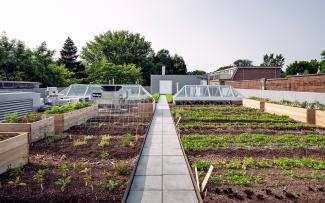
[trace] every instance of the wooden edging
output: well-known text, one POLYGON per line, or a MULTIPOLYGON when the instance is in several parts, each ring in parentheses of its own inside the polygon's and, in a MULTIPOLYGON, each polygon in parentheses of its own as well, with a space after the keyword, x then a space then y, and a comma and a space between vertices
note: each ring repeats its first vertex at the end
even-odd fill
POLYGON ((148 135, 148 133, 150 129, 154 115, 156 110, 156 105, 152 115, 149 126, 146 131, 145 136, 145 137, 141 146, 138 158, 137 158, 135 166, 133 170, 132 171, 130 181, 129 181, 126 189, 123 196, 121 203, 126 203, 128 196, 130 192, 131 186, 133 182, 137 167, 139 163, 144 146, 148 135))
MULTIPOLYGON (((199 188, 196 187, 197 183, 195 178, 192 172, 192 169, 189 161, 186 155, 185 150, 183 146, 183 144, 181 140, 180 132, 179 131, 177 127, 176 129, 175 121, 173 115, 171 115, 173 120, 174 127, 175 127, 178 139, 181 146, 181 149, 189 172, 192 183, 194 187, 194 190, 196 194, 197 198, 199 202, 199 203, 203 203, 203 200, 200 193, 199 188)), ((170 109, 170 106, 169 107, 170 109)))

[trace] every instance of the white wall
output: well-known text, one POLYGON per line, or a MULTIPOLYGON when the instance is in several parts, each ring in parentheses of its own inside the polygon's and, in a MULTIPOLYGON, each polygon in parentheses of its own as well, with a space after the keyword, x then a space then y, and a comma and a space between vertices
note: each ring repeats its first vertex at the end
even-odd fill
POLYGON ((268 98, 275 101, 279 101, 283 99, 286 100, 294 101, 296 100, 300 102, 304 102, 305 101, 309 102, 318 101, 321 103, 325 104, 325 93, 302 92, 290 91, 284 91, 266 90, 246 89, 236 89, 237 91, 247 98, 251 96, 261 97, 264 98, 268 98))

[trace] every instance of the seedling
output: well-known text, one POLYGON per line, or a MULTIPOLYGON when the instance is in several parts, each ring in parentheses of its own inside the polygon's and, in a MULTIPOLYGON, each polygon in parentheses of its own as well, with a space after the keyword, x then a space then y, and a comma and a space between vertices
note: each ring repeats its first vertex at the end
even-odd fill
POLYGON ((126 164, 124 161, 119 161, 116 166, 117 171, 119 175, 125 175, 127 171, 126 164))
POLYGON ((60 170, 63 177, 65 177, 66 176, 68 171, 69 171, 67 164, 63 163, 62 162, 59 166, 59 170, 60 170))
POLYGON ((105 188, 110 191, 113 191, 120 183, 120 181, 116 180, 114 180, 111 173, 106 173, 105 178, 105 188))
POLYGON ((83 139, 85 140, 79 139, 77 139, 73 141, 73 146, 78 147, 79 146, 86 145, 87 144, 87 140, 83 139))
POLYGON ((93 180, 91 173, 91 168, 85 168, 79 172, 84 174, 84 180, 86 188, 88 186, 90 186, 92 189, 93 191, 92 178, 93 180))
POLYGON ((134 135, 133 137, 131 134, 128 134, 126 138, 124 138, 122 143, 123 147, 129 147, 131 143, 134 139, 134 135))
POLYGON ((84 137, 85 142, 86 141, 91 140, 93 139, 93 135, 87 135, 85 136, 84 137))
POLYGON ((109 155, 109 153, 105 151, 103 151, 100 153, 100 157, 104 159, 108 157, 109 155))
POLYGON ((34 178, 40 185, 42 192, 44 188, 43 187, 43 183, 46 178, 47 178, 49 171, 48 169, 44 169, 42 170, 38 170, 34 176, 34 178))
POLYGON ((20 176, 17 176, 15 179, 15 181, 9 181, 8 184, 13 185, 15 187, 21 186, 24 187, 28 185, 20 180, 20 176))
POLYGON ((7 123, 17 123, 19 119, 19 116, 17 112, 11 112, 13 113, 9 113, 4 116, 4 121, 2 122, 7 123))
POLYGON ((54 136, 49 136, 46 138, 46 142, 47 144, 51 144, 51 143, 60 141, 66 138, 66 135, 52 135, 54 136))
POLYGON ((58 179, 58 180, 54 183, 60 187, 60 191, 63 192, 64 192, 66 188, 71 182, 71 176, 65 176, 63 177, 58 179))
POLYGON ((101 138, 101 140, 99 144, 98 145, 98 146, 103 147, 108 147, 110 142, 110 136, 108 135, 103 135, 101 138))
POLYGON ((10 169, 9 176, 12 177, 16 177, 20 176, 21 173, 23 168, 24 167, 21 166, 17 167, 10 169))

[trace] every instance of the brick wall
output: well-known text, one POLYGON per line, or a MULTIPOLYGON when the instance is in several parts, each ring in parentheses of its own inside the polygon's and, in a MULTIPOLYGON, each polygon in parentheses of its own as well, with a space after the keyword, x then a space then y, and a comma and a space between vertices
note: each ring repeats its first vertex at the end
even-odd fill
POLYGON ((281 76, 281 69, 275 68, 266 68, 261 67, 257 68, 239 68, 236 72, 234 76, 233 80, 254 80, 262 78, 280 78, 281 76))
POLYGON ((229 85, 235 88, 242 89, 260 89, 262 88, 262 84, 261 80, 244 80, 240 81, 225 81, 225 85, 229 85))
POLYGON ((252 80, 230 81, 226 81, 225 83, 226 85, 230 85, 235 88, 244 89, 263 89, 263 85, 264 85, 264 89, 269 90, 295 91, 310 92, 319 92, 324 93, 325 91, 325 74, 322 74, 318 75, 296 76, 292 76, 285 79, 281 78, 277 79, 257 80, 252 80))

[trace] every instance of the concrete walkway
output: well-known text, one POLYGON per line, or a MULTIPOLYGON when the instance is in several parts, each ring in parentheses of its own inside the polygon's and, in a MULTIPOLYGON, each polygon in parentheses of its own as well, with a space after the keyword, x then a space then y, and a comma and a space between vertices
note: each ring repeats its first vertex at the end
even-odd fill
POLYGON ((165 96, 161 95, 158 103, 156 109, 152 123, 150 127, 147 139, 137 167, 135 175, 127 201, 127 203, 175 203, 197 203, 198 201, 182 151, 173 122, 167 101, 165 96))

